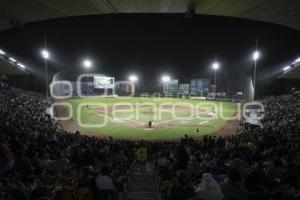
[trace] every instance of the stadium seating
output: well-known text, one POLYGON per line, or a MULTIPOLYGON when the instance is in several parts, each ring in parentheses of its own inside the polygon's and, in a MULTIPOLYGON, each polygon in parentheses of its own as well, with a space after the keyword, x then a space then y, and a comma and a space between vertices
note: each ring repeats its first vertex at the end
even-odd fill
POLYGON ((262 100, 266 110, 263 122, 264 127, 248 130, 241 134, 224 138, 212 136, 205 136, 200 140, 195 140, 187 136, 180 141, 169 141, 151 142, 118 140, 111 138, 97 138, 64 131, 44 112, 47 106, 42 95, 25 91, 2 89, 0 93, 0 199, 127 199, 138 199, 124 195, 129 189, 138 190, 145 188, 153 193, 153 198, 149 197, 149 192, 144 199, 157 199, 153 185, 157 184, 162 199, 168 200, 203 199, 207 200, 230 199, 242 200, 247 199, 299 199, 300 177, 299 171, 300 151, 300 95, 295 93, 282 96, 269 97, 262 100), (149 156, 145 172, 140 172, 136 166, 136 152, 141 145, 148 146, 149 156), (138 178, 139 174, 146 178, 138 178), (144 179, 145 185, 140 187, 144 179), (134 185, 130 181, 139 183, 134 185))

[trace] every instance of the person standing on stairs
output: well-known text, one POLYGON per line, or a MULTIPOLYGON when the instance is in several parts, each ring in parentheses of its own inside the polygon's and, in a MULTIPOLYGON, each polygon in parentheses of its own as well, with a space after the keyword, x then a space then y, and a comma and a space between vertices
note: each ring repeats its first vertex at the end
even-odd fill
POLYGON ((139 148, 137 154, 138 152, 138 160, 141 170, 141 171, 145 171, 146 159, 147 161, 148 153, 148 148, 144 145, 142 144, 139 148))

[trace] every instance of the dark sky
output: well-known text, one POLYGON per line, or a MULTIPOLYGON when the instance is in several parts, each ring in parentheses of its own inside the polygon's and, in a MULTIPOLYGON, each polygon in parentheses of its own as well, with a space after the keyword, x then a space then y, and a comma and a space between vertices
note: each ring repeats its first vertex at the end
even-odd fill
POLYGON ((96 71, 114 76, 118 79, 126 79, 129 74, 133 72, 139 75, 141 79, 150 82, 159 79, 162 73, 168 74, 182 82, 188 82, 191 77, 212 77, 210 66, 215 59, 221 63, 219 74, 220 78, 238 81, 240 75, 250 72, 253 65, 251 55, 255 47, 255 42, 257 37, 262 57, 258 64, 258 72, 260 79, 273 75, 279 71, 283 65, 288 64, 300 55, 300 31, 295 30, 272 24, 245 20, 234 18, 206 16, 195 15, 190 19, 185 18, 184 14, 119 14, 117 15, 107 15, 76 17, 58 19, 26 24, 23 28, 8 30, 0 33, 0 47, 26 64, 36 68, 43 68, 39 52, 43 47, 44 38, 46 34, 48 48, 52 55, 49 65, 54 71, 59 71, 67 68, 75 71, 80 68, 83 57, 89 56, 94 62, 96 71))

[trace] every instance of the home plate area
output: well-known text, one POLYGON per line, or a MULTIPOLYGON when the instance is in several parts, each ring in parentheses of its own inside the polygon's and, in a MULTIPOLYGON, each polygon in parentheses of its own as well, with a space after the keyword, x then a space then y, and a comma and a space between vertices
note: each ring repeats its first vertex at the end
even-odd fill
POLYGON ((98 107, 91 108, 91 110, 98 113, 108 117, 112 123, 117 123, 143 130, 148 131, 165 128, 166 127, 172 127, 177 125, 184 126, 193 126, 198 127, 203 124, 207 123, 209 119, 213 117, 212 112, 201 109, 191 108, 187 106, 177 106, 165 105, 158 107, 149 106, 145 105, 120 105, 116 107, 109 107, 104 111, 102 108, 98 107), (203 121, 202 117, 205 117, 205 121, 203 121))

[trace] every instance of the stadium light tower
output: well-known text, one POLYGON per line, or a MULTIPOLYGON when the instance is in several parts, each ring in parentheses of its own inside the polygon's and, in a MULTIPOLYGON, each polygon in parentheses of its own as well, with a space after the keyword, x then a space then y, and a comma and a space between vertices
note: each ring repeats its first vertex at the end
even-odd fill
POLYGON ((129 81, 136 83, 138 81, 138 77, 135 75, 130 75, 129 77, 129 81))
POLYGON ((45 65, 45 71, 46 87, 45 85, 46 89, 46 93, 47 101, 49 97, 48 86, 48 75, 47 62, 48 58, 49 60, 50 54, 46 49, 45 49, 41 51, 41 54, 44 59, 45 65))
POLYGON ((83 61, 83 65, 86 70, 86 73, 87 77, 86 75, 87 85, 87 95, 89 95, 89 87, 88 80, 88 76, 89 70, 88 72, 89 68, 93 67, 92 66, 92 62, 88 59, 86 59, 83 61))
POLYGON ((291 66, 284 66, 283 69, 283 71, 287 71, 292 68, 291 67, 291 66))
POLYGON ((23 69, 27 68, 26 67, 26 66, 20 63, 19 63, 16 65, 23 69))
POLYGON ((15 63, 16 62, 18 61, 14 58, 12 57, 9 57, 9 60, 15 63))
POLYGON ((135 75, 130 75, 128 78, 129 80, 132 84, 132 88, 131 88, 133 93, 135 93, 136 83, 138 81, 138 77, 135 75))
POLYGON ((254 61, 254 67, 253 82, 253 87, 254 91, 253 95, 253 99, 255 99, 255 95, 256 81, 256 75, 257 61, 260 57, 260 52, 256 50, 253 54, 252 57, 252 58, 254 61))
POLYGON ((166 94, 168 94, 168 85, 171 79, 169 76, 164 75, 163 77, 162 75, 162 82, 164 83, 165 93, 166 94))
POLYGON ((47 60, 47 58, 48 60, 50 55, 49 52, 45 49, 41 51, 42 57, 47 60))
POLYGON ((162 79, 163 82, 169 82, 170 81, 170 77, 168 76, 163 76, 162 79))
POLYGON ((83 64, 86 69, 88 69, 92 66, 92 62, 89 60, 87 59, 83 61, 83 64))
POLYGON ((214 70, 214 83, 215 89, 214 93, 215 91, 215 95, 216 97, 217 87, 217 78, 216 73, 219 68, 220 64, 218 62, 214 62, 212 65, 212 69, 214 70))
POLYGON ((299 57, 292 63, 295 64, 299 62, 300 62, 300 57, 299 57))

